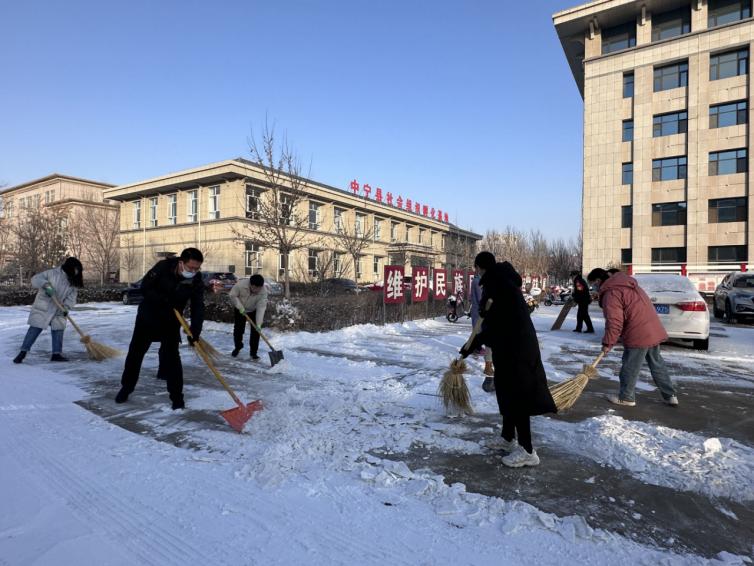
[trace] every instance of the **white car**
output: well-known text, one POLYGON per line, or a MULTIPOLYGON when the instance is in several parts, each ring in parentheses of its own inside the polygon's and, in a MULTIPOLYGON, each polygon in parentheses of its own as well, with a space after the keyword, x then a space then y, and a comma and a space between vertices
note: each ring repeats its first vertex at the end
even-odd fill
POLYGON ((634 276, 640 286, 649 296, 670 339, 688 341, 692 341, 694 349, 707 350, 709 346, 710 317, 707 304, 690 280, 684 276, 673 274, 638 274, 634 276))

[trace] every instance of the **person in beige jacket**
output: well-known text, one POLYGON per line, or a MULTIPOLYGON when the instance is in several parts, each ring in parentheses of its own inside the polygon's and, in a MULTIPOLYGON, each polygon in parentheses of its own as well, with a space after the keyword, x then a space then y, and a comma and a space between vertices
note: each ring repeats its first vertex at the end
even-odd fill
MULTIPOLYGON (((268 294, 264 284, 264 279, 260 274, 256 274, 247 279, 243 279, 234 285, 229 294, 231 302, 234 307, 234 349, 231 356, 236 357, 243 348, 243 338, 247 321, 245 315, 249 316, 255 323, 257 328, 261 328, 263 322, 268 300, 268 294)), ((258 350, 260 335, 252 324, 249 342, 251 359, 255 361, 259 360, 258 350)))

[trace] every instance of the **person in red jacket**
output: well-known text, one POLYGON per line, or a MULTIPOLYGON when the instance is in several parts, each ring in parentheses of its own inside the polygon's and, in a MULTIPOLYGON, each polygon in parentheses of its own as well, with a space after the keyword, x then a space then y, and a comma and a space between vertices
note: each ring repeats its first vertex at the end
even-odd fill
POLYGON ((608 353, 616 344, 619 338, 622 338, 624 349, 619 377, 620 387, 618 396, 608 396, 608 400, 614 404, 632 407, 636 405, 635 398, 635 386, 643 361, 647 361, 652 377, 660 392, 665 403, 672 406, 678 406, 676 391, 660 352, 660 346, 668 337, 652 303, 647 295, 639 286, 635 279, 621 272, 611 275, 603 269, 598 268, 591 271, 586 279, 599 287, 599 303, 603 310, 605 318, 605 333, 602 341, 604 353, 608 353))

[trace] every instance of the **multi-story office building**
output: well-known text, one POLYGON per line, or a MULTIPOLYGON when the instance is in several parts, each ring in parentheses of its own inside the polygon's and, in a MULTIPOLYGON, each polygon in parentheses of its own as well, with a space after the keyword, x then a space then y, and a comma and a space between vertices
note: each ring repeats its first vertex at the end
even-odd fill
POLYGON ((634 271, 682 271, 697 279, 705 290, 722 273, 752 262, 753 206, 750 176, 752 145, 750 131, 752 99, 749 59, 754 39, 751 0, 597 0, 554 14, 554 24, 584 103, 583 210, 584 269, 611 264, 630 265, 634 271))
POLYGON ((286 268, 292 281, 304 281, 336 276, 352 278, 361 283, 382 281, 384 265, 405 265, 408 274, 412 265, 436 267, 470 267, 480 235, 459 228, 448 222, 448 216, 433 206, 412 202, 408 195, 393 195, 379 188, 354 182, 346 189, 339 189, 312 180, 297 178, 298 194, 293 212, 286 210, 285 214, 295 218, 287 230, 299 232, 297 249, 286 255, 270 243, 270 239, 260 231, 280 229, 270 225, 265 216, 271 198, 278 198, 281 210, 287 209, 285 186, 291 186, 286 176, 280 175, 279 195, 271 188, 269 175, 258 165, 239 158, 212 164, 106 190, 106 198, 121 202, 121 279, 131 281, 137 279, 158 260, 180 252, 185 246, 196 246, 205 253, 205 270, 235 272, 239 277, 260 273, 268 278, 283 280, 286 268), (358 245, 356 266, 347 245, 359 238, 359 234, 369 240, 358 245))

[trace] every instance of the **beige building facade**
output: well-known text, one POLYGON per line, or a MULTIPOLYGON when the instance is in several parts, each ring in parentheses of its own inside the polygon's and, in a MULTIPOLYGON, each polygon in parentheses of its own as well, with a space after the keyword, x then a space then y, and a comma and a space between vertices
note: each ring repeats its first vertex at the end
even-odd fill
POLYGON ((749 133, 754 99, 751 90, 749 59, 754 39, 751 0, 599 0, 559 12, 552 18, 584 103, 583 192, 583 269, 622 264, 635 271, 679 271, 696 278, 705 291, 723 274, 751 263, 754 204, 751 197, 752 144, 749 133))
POLYGON ((424 214, 376 201, 376 194, 353 193, 307 179, 298 179, 304 196, 297 201, 295 215, 307 221, 301 232, 301 246, 286 257, 274 246, 262 243, 258 233, 266 228, 259 204, 272 195, 264 169, 240 157, 106 190, 105 197, 120 202, 121 234, 121 279, 128 282, 138 279, 159 259, 178 253, 187 246, 197 246, 205 255, 204 271, 234 272, 239 278, 260 272, 265 278, 282 281, 287 265, 291 281, 314 281, 321 277, 348 277, 362 284, 382 281, 384 265, 404 264, 409 275, 411 265, 427 265, 431 267, 468 267, 481 236, 424 214), (358 232, 369 234, 369 240, 360 252, 356 267, 338 234, 358 226, 358 232))

